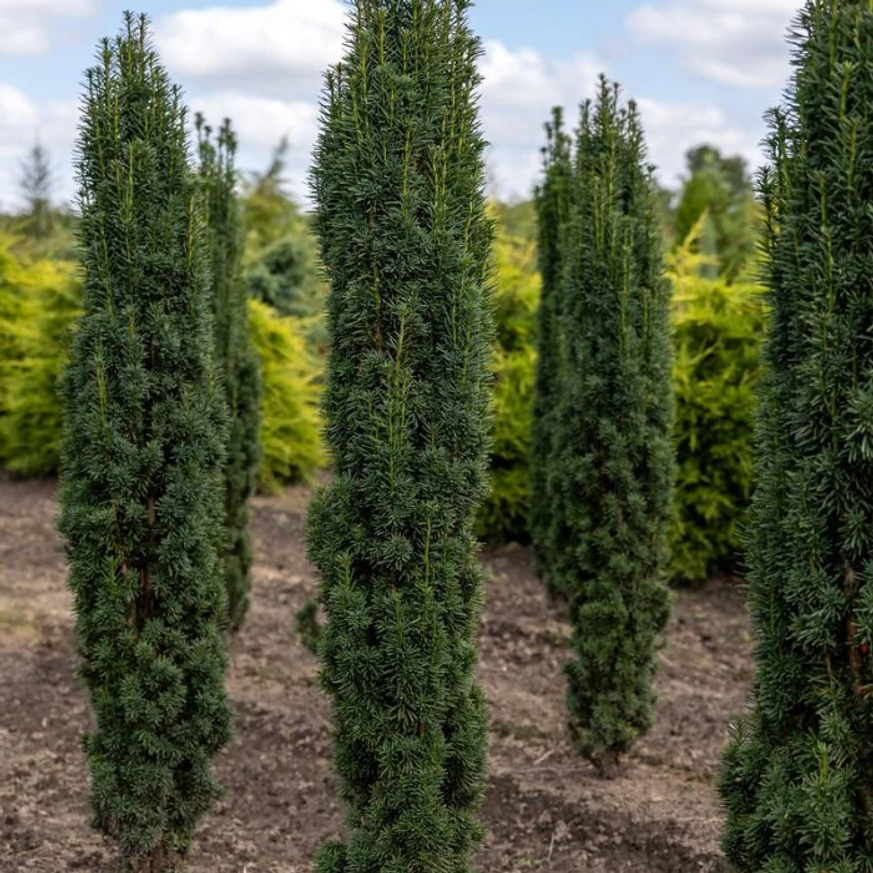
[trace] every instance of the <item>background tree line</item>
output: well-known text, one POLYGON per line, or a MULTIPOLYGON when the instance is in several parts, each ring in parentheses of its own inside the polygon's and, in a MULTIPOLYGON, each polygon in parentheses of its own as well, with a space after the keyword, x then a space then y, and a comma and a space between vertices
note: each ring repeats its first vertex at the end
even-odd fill
MULTIPOLYGON (((735 566, 740 526, 751 490, 754 390, 764 318, 756 280, 759 214, 746 161, 703 144, 686 153, 686 172, 677 189, 658 188, 656 196, 674 296, 675 394, 678 473, 671 537, 673 579, 692 581, 735 566)), ((269 492, 289 482, 309 480, 328 463, 320 437, 319 401, 327 337, 323 313, 326 289, 310 218, 290 196, 284 179, 287 139, 280 140, 264 170, 242 174, 238 188, 243 234, 242 270, 249 297, 250 328, 262 369, 261 456, 257 486, 269 492)), ((20 178, 21 212, 0 215, 3 258, 0 287, 0 465, 13 474, 43 476, 56 473, 61 420, 56 391, 81 293, 71 250, 76 214, 55 202, 50 154, 37 143, 22 163, 20 178)), ((497 341, 493 350, 495 412, 489 495, 479 513, 479 534, 488 543, 529 540, 530 490, 529 455, 540 287, 534 202, 490 203, 497 230, 491 253, 495 262, 497 341)))

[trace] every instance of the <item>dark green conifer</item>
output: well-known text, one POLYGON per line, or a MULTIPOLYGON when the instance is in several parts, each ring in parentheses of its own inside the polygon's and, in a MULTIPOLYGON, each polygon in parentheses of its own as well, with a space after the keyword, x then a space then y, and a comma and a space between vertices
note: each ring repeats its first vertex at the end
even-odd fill
POLYGON ((313 179, 317 207, 316 224, 330 283, 328 310, 330 346, 324 409, 335 478, 314 500, 309 519, 309 554, 318 568, 326 623, 319 645, 323 686, 333 698, 335 757, 350 836, 323 846, 316 868, 323 873, 464 873, 481 832, 475 816, 483 794, 487 729, 486 700, 475 679, 476 642, 483 590, 473 529, 478 505, 486 493, 492 324, 489 298, 491 229, 484 196, 483 148, 476 107, 480 45, 467 25, 468 0, 357 0, 350 20, 345 60, 328 72, 313 179))
POLYGON ((585 101, 574 147, 569 219, 560 239, 560 331, 564 339, 553 422, 553 458, 549 472, 560 517, 549 570, 554 586, 568 598, 575 659, 567 665, 570 727, 579 750, 610 774, 619 756, 652 724, 655 645, 670 613, 665 574, 675 460, 672 442, 672 401, 669 285, 663 277, 658 211, 650 168, 645 162, 644 137, 635 104, 619 105, 619 89, 602 79, 596 102, 585 101))
POLYGON ((248 531, 249 511, 248 502, 255 490, 260 456, 260 417, 261 379, 259 363, 250 334, 246 287, 242 277, 243 232, 235 189, 236 177, 235 163, 236 139, 229 120, 224 121, 215 142, 202 116, 198 114, 195 122, 198 135, 200 183, 203 189, 201 202, 205 211, 211 268, 216 363, 223 376, 223 386, 230 420, 225 473, 225 513, 226 539, 223 557, 230 629, 234 633, 241 627, 249 606, 252 549, 248 531))
POLYGON ((560 395, 561 352, 564 347, 560 330, 559 314, 562 273, 560 235, 567 230, 571 189, 570 139, 563 131, 563 109, 555 107, 551 122, 546 125, 547 145, 543 150, 544 180, 535 195, 538 230, 538 259, 542 281, 540 301, 537 313, 537 353, 530 455, 531 483, 530 528, 535 569, 553 596, 558 595, 559 581, 551 571, 556 540, 561 541, 565 518, 559 501, 561 490, 554 481, 554 440, 558 399, 560 395))
POLYGON ((856 873, 873 869, 873 528, 873 296, 870 277, 873 258, 873 156, 868 145, 873 139, 873 9, 866 0, 809 0, 800 12, 791 31, 794 72, 782 106, 770 113, 769 160, 758 181, 765 212, 765 281, 771 318, 759 398, 757 479, 748 537, 748 562, 757 669, 750 717, 736 724, 719 787, 728 814, 723 847, 739 871, 834 871, 856 873))
POLYGON ((62 453, 61 529, 66 541, 82 675, 90 692, 97 729, 86 738, 94 826, 118 842, 127 870, 166 871, 188 850, 195 824, 220 792, 209 765, 229 737, 230 713, 224 688, 225 661, 222 627, 226 606, 218 549, 222 530, 222 473, 227 424, 225 407, 214 368, 208 273, 189 158, 185 111, 179 89, 170 82, 149 42, 147 18, 127 14, 119 37, 102 41, 100 64, 87 72, 78 150, 79 239, 84 281, 83 311, 63 385, 65 435, 62 453))

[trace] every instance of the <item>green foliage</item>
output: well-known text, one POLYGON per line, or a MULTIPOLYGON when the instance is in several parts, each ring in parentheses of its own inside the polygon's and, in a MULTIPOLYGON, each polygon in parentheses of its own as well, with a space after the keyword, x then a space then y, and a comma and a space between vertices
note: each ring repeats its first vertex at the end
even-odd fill
POLYGON ((90 692, 96 729, 86 737, 94 825, 119 844, 126 869, 165 871, 187 852, 197 821, 220 793, 209 765, 230 736, 230 712, 224 688, 226 661, 223 646, 226 603, 219 552, 222 536, 222 476, 227 428, 225 403, 216 386, 207 270, 193 175, 189 167, 185 112, 178 88, 171 84, 149 42, 146 18, 127 14, 119 37, 102 41, 100 64, 87 72, 78 148, 79 203, 82 215, 79 232, 84 278, 83 310, 62 384, 65 436, 62 445, 61 531, 65 540, 76 619, 80 672, 90 692))
POLYGON ((535 204, 532 200, 509 204, 495 201, 492 205, 497 223, 502 232, 514 239, 535 242, 537 235, 537 218, 535 204))
POLYGON ((509 235, 500 223, 493 248, 496 276, 494 313, 497 333, 494 366, 496 377, 493 394, 494 414, 490 460, 490 491, 479 512, 478 533, 486 542, 527 541, 530 494, 529 448, 532 413, 534 373, 536 356, 533 344, 540 284, 536 266, 535 247, 531 242, 509 235))
POLYGON ((72 326, 78 314, 81 300, 81 288, 72 263, 44 261, 28 262, 17 260, 10 251, 16 240, 7 237, 0 252, 0 465, 13 472, 29 476, 47 476, 56 473, 61 432, 61 410, 57 395, 59 378, 67 360, 72 326))
POLYGON ((697 264, 704 278, 712 279, 720 277, 730 282, 743 275, 755 256, 756 226, 757 211, 753 195, 753 188, 744 159, 738 156, 723 157, 717 149, 707 145, 703 145, 689 151, 686 156, 689 175, 685 181, 674 211, 675 240, 680 244, 687 239, 696 225, 703 219, 703 225, 693 235, 697 252, 707 256, 697 264))
POLYGON ((25 235, 39 244, 43 243, 53 234, 56 215, 51 202, 51 194, 53 178, 49 155, 41 143, 36 142, 29 152, 26 160, 22 162, 20 185, 27 209, 22 217, 21 228, 25 235))
POLYGON ((325 321, 321 316, 325 305, 326 288, 320 276, 314 247, 315 243, 308 228, 301 224, 295 230, 278 239, 256 256, 245 269, 244 279, 249 297, 267 303, 281 315, 302 319, 307 331, 307 343, 314 354, 323 356, 327 341, 325 321))
POLYGON ((317 310, 318 302, 314 300, 315 289, 312 282, 313 266, 306 235, 285 235, 262 251, 246 270, 246 278, 249 296, 270 305, 282 315, 310 316, 317 310))
POLYGON ((272 154, 270 164, 264 172, 251 174, 243 180, 240 202, 245 233, 245 246, 248 258, 252 258, 304 223, 297 206, 286 191, 284 178, 285 160, 289 145, 288 138, 283 136, 272 154))
MULTIPOLYGON (((670 613, 665 577, 674 468, 670 328, 670 285, 663 277, 658 208, 635 103, 619 106, 619 90, 602 79, 597 100, 585 102, 574 145, 568 221, 556 221, 558 262, 550 267, 560 276, 553 294, 552 346, 556 349, 556 372, 548 389, 554 408, 553 439, 547 472, 558 506, 558 534, 549 543, 547 571, 556 589, 568 598, 576 659, 567 664, 569 723, 578 749, 609 775, 619 757, 653 722, 655 645, 670 613)), ((547 163, 546 181, 557 165, 547 163)))
POLYGON ((754 415, 757 404, 755 390, 760 368, 760 344, 766 325, 761 287, 746 283, 727 284, 724 279, 706 280, 699 275, 702 256, 691 251, 699 223, 680 247, 669 254, 667 274, 674 291, 674 388, 676 400, 675 440, 678 466, 671 537, 671 577, 676 580, 700 580, 716 570, 733 570, 740 546, 740 536, 752 488, 754 415))
POLYGON ((318 618, 318 602, 315 598, 306 602, 303 607, 295 613, 295 630, 300 635, 302 644, 313 654, 318 654, 320 641, 322 636, 323 628, 318 618))
POLYGON ((570 154, 570 139, 563 131, 563 111, 556 106, 551 122, 546 125, 547 145, 544 149, 544 181, 535 194, 538 228, 538 254, 542 285, 537 315, 537 353, 530 443, 531 499, 530 528, 534 567, 553 597, 559 595, 560 580, 553 571, 560 540, 565 532, 564 510, 555 462, 558 404, 561 394, 559 374, 562 368, 564 351, 562 333, 559 327, 559 298, 563 277, 562 256, 562 238, 569 221, 571 205, 573 171, 570 154))
POLYGON ((320 436, 321 426, 319 406, 322 363, 307 347, 306 338, 309 327, 306 321, 290 317, 280 317, 268 306, 252 299, 249 303, 249 317, 252 340, 260 363, 262 384, 260 441, 262 450, 258 479, 259 489, 277 494, 286 483, 302 480, 311 481, 314 472, 326 463, 320 436))
POLYGON ((873 221, 869 193, 873 185, 873 157, 867 145, 873 138, 873 79, 864 73, 873 64, 873 7, 859 0, 808 0, 792 28, 793 74, 781 107, 770 114, 769 163, 759 178, 765 215, 766 281, 770 328, 764 352, 757 437, 756 486, 751 508, 747 559, 757 667, 751 716, 736 723, 719 786, 727 814, 723 848, 738 871, 831 871, 865 873, 873 868, 873 657, 873 343, 873 297, 869 290, 873 221))
POLYGON ((229 418, 227 453, 224 474, 224 493, 226 540, 222 556, 227 594, 230 630, 235 633, 240 629, 249 605, 252 548, 247 529, 249 518, 248 501, 254 491, 261 454, 259 439, 260 429, 261 380, 260 365, 253 346, 249 324, 246 288, 241 276, 243 235, 235 191, 236 175, 235 165, 236 141, 229 119, 224 121, 215 143, 201 115, 196 118, 199 153, 199 179, 202 189, 201 203, 205 213, 212 277, 212 299, 216 364, 223 377, 223 390, 229 418))
POLYGON ((317 244, 306 216, 300 214, 298 208, 285 189, 283 181, 284 157, 288 143, 284 137, 275 151, 270 165, 264 173, 254 175, 245 181, 240 199, 246 240, 244 279, 249 297, 271 305, 280 315, 304 318, 309 329, 308 340, 313 351, 323 354, 326 337, 324 321, 320 316, 324 309, 326 292, 317 253, 317 244))
POLYGON ((313 175, 317 230, 330 282, 328 309, 330 344, 324 406, 334 477, 309 506, 309 553, 320 574, 319 598, 327 616, 320 648, 322 685, 332 698, 335 721, 334 754, 351 837, 323 846, 315 868, 322 873, 465 872, 482 831, 475 818, 485 784, 487 716, 485 696, 475 680, 476 636, 484 593, 474 531, 476 511, 487 490, 491 341, 489 277, 492 232, 484 198, 483 140, 479 132, 475 96, 480 47, 466 23, 467 0, 358 0, 352 11, 345 59, 328 73, 313 175))
MULTIPOLYGON (((61 403, 57 391, 57 377, 66 362, 69 339, 81 302, 80 284, 68 275, 73 269, 57 262, 20 263, 0 247, 0 465, 26 475, 55 475, 61 434, 61 403)), ((312 480, 313 474, 327 463, 319 434, 322 426, 318 407, 323 367, 321 359, 307 346, 307 338, 322 330, 313 320, 278 316, 269 306, 250 300, 248 323, 261 389, 259 416, 261 453, 256 478, 258 489, 275 494, 287 483, 312 480)))

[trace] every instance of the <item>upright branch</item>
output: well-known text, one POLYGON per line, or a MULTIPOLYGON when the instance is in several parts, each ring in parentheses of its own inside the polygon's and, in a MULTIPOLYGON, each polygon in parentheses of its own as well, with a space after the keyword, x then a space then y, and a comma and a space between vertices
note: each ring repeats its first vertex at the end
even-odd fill
MULTIPOLYGON (((557 287, 556 370, 550 389, 554 394, 547 420, 552 433, 548 475, 550 503, 556 516, 550 519, 547 576, 551 587, 568 599, 575 659, 567 665, 570 728, 579 750, 610 775, 620 756, 653 722, 655 647, 670 612, 665 576, 675 460, 672 442, 672 353, 670 339, 670 288, 664 277, 655 188, 645 157, 644 136, 634 102, 620 106, 618 88, 602 79, 597 99, 584 103, 572 153, 569 198, 562 218, 546 217, 561 226, 550 266, 557 287)), ((552 175, 568 161, 563 158, 551 168, 552 175)))
POLYGON ((555 106, 551 121, 546 125, 547 145, 543 149, 544 178, 535 195, 538 232, 538 256, 542 285, 537 317, 536 363, 530 457, 531 481, 531 504, 530 527, 535 568, 553 596, 559 596, 560 580, 551 572, 556 544, 565 538, 566 507, 562 506, 560 482, 555 481, 556 472, 554 461, 557 406, 561 393, 561 373, 566 364, 566 340, 561 330, 560 312, 563 271, 561 237, 568 227, 572 187, 571 139, 563 130, 563 109, 555 106))
POLYGON ((235 166, 236 139, 229 120, 224 120, 216 140, 201 114, 195 120, 198 142, 201 201, 206 219, 208 250, 211 263, 212 289, 211 299, 214 321, 214 347, 217 369, 222 375, 222 386, 229 416, 227 454, 224 472, 225 541, 222 551, 230 631, 235 632, 240 629, 248 609, 251 585, 252 548, 248 531, 249 512, 248 501, 254 492, 261 455, 260 434, 261 377, 259 360, 251 338, 246 287, 242 274, 243 232, 235 189, 237 178, 235 166))
POLYGON ((322 684, 333 700, 335 759, 350 836, 323 848, 316 868, 323 873, 401 871, 464 872, 481 833, 475 817, 484 789, 487 718, 484 695, 474 680, 477 634, 483 591, 473 527, 478 504, 485 495, 489 424, 490 307, 489 268, 492 228, 485 211, 483 153, 476 100, 480 46, 466 23, 467 0, 357 0, 349 17, 346 58, 327 74, 313 177, 317 231, 330 283, 328 308, 330 349, 324 405, 334 478, 310 506, 309 550, 320 576, 319 596, 328 616, 320 647, 322 684))
POLYGON ((873 61, 873 7, 865 0, 807 0, 790 30, 794 71, 782 106, 769 114, 768 163, 758 178, 764 213, 765 280, 770 317, 758 418, 756 477, 747 548, 757 670, 751 715, 735 725, 719 788, 728 814, 724 836, 725 853, 739 871, 780 870, 867 871, 873 864, 873 580, 873 302, 870 265, 873 260, 873 157, 867 145, 873 137, 873 82, 865 72, 873 61))
POLYGON ((185 111, 179 90, 169 80, 149 42, 147 18, 127 13, 120 36, 102 41, 99 65, 87 71, 77 158, 81 220, 78 230, 84 281, 83 310, 63 384, 65 435, 62 452, 61 529, 66 542, 82 676, 90 693, 96 728, 86 739, 94 825, 119 844, 126 869, 155 873, 168 869, 187 852, 196 823, 220 792, 211 774, 211 761, 229 738, 230 714, 224 688, 223 624, 226 608, 219 553, 222 530, 221 486, 227 416, 214 363, 209 286, 193 177, 189 166, 185 111))

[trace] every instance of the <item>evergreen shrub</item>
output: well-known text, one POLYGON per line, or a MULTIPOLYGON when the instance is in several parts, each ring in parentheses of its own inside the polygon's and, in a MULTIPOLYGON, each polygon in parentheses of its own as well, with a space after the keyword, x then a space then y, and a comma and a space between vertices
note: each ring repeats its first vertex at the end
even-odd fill
POLYGON ((281 317, 272 308, 256 299, 248 302, 251 335, 256 354, 260 362, 262 383, 260 440, 262 451, 257 481, 259 490, 268 493, 277 493, 288 483, 313 481, 314 474, 328 463, 321 439, 322 422, 319 408, 323 362, 307 346, 308 322, 294 317, 281 317))
POLYGON ((757 402, 755 392, 760 369, 760 350, 766 325, 763 289, 755 284, 703 278, 698 269, 702 256, 691 253, 692 233, 683 245, 668 255, 667 275, 673 285, 674 377, 676 412, 674 432, 677 454, 677 473, 671 541, 670 575, 674 581, 698 581, 717 571, 740 571, 739 548, 752 488, 754 419, 757 402))
POLYGON ((728 860, 740 873, 820 871, 859 873, 873 869, 873 442, 873 296, 871 292, 873 156, 868 145, 873 139, 873 6, 860 0, 807 0, 791 28, 793 72, 781 106, 769 113, 768 161, 758 180, 765 221, 765 279, 770 325, 765 347, 757 435, 756 477, 747 547, 756 668, 750 714, 734 725, 718 789, 727 812, 723 844, 728 860))
POLYGON ((228 418, 213 354, 209 275, 181 93, 169 79, 150 43, 147 18, 127 13, 119 36, 102 42, 98 64, 87 72, 77 157, 81 220, 77 228, 84 278, 82 314, 75 331, 70 362, 61 382, 64 419, 60 529, 64 538, 75 611, 79 672, 89 691, 95 727, 85 738, 94 826, 118 844, 125 870, 157 873, 174 868, 188 852, 196 824, 221 792, 211 772, 212 759, 229 740, 231 715, 224 687, 226 600, 220 554, 223 530, 223 471, 228 418))
POLYGON ((663 274, 662 242, 651 167, 646 164, 644 137, 635 104, 619 105, 619 90, 602 79, 596 101, 585 101, 573 148, 571 187, 566 220, 557 222, 557 292, 552 299, 556 374, 547 387, 555 407, 550 414, 552 441, 546 472, 559 517, 551 522, 547 576, 554 588, 567 598, 575 658, 567 666, 570 729, 578 750, 610 776, 621 754, 653 724, 655 649, 670 613, 666 576, 668 556, 667 539, 674 481, 672 359, 670 336, 670 286, 663 274))
POLYGON ((477 632, 484 593, 474 528, 479 503, 486 497, 492 337, 489 294, 492 232, 484 194, 483 148, 476 107, 480 45, 467 26, 468 0, 357 0, 351 9, 344 61, 328 71, 313 176, 317 231, 330 284, 328 307, 329 355, 323 408, 334 477, 309 506, 309 553, 320 575, 319 598, 327 617, 319 646, 322 685, 331 697, 335 722, 334 756, 349 833, 346 840, 327 842, 316 861, 319 873, 412 873, 419 870, 464 873, 483 831, 475 818, 485 789, 487 725, 486 699, 475 679, 477 632))
POLYGON ((560 484, 556 479, 556 445, 558 404, 561 396, 562 371, 565 367, 566 348, 560 324, 560 312, 563 277, 563 236, 568 226, 571 206, 572 180, 571 142, 563 127, 563 109, 555 107, 550 122, 545 125, 547 144, 543 150, 544 179, 536 191, 535 200, 538 234, 538 261, 541 278, 541 294, 537 312, 536 348, 537 352, 530 443, 531 510, 529 523, 534 567, 553 597, 560 597, 562 581, 554 570, 561 539, 567 535, 565 511, 560 484))
POLYGON ((229 626, 232 632, 239 631, 248 609, 251 584, 252 549, 248 529, 249 513, 248 502, 254 491, 261 454, 260 435, 261 378, 260 365, 252 342, 245 284, 242 277, 243 233, 239 206, 235 192, 237 177, 235 165, 236 139, 229 120, 224 120, 216 139, 199 114, 195 121, 198 136, 200 201, 205 217, 212 282, 211 298, 214 332, 214 351, 229 419, 224 476, 225 542, 222 554, 228 601, 229 626))

